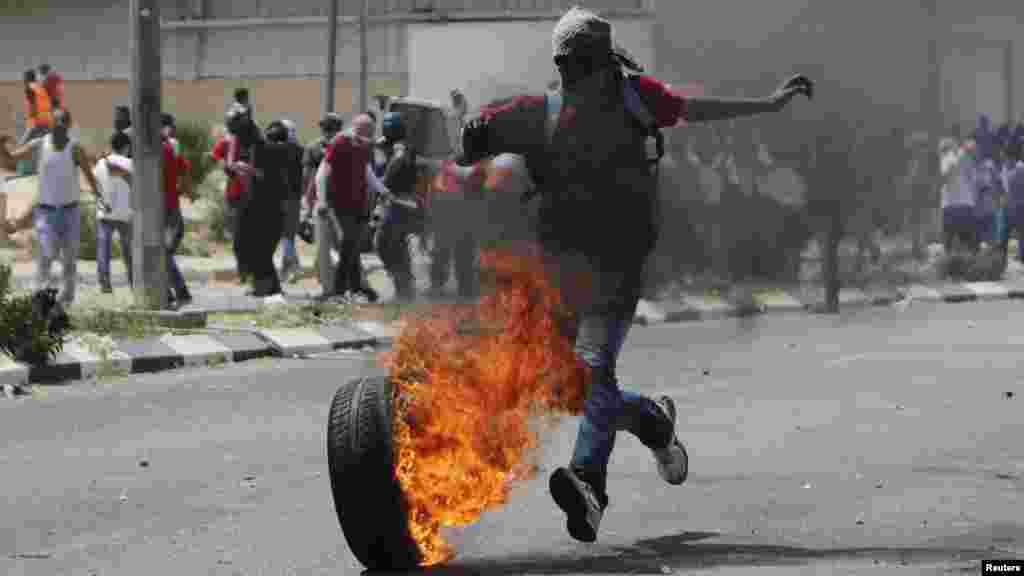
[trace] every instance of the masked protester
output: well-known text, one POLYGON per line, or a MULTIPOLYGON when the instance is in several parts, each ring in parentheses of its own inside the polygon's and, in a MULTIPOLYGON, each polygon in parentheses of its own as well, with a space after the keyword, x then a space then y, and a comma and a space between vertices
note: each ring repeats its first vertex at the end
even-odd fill
POLYGON ((575 449, 568 467, 557 469, 548 480, 552 497, 567 516, 567 531, 579 541, 594 542, 609 499, 606 486, 608 463, 618 430, 627 430, 652 450, 661 478, 673 485, 682 484, 688 475, 688 456, 675 432, 676 410, 670 397, 654 399, 619 389, 615 365, 631 324, 644 284, 645 262, 657 240, 656 189, 657 175, 647 147, 653 136, 656 143, 659 129, 685 122, 713 121, 780 111, 798 94, 811 95, 812 83, 800 75, 789 80, 770 98, 742 100, 684 97, 657 79, 644 74, 632 58, 612 42, 612 25, 588 10, 573 8, 557 23, 553 36, 554 61, 562 80, 559 92, 543 96, 521 96, 501 106, 487 106, 463 131, 464 166, 501 153, 524 154, 540 195, 539 240, 576 321, 576 355, 591 368, 591 377, 575 449), (577 286, 568 281, 580 277, 588 280, 577 286))
POLYGON ((416 152, 406 140, 405 126, 401 114, 390 112, 384 115, 382 126, 383 139, 379 147, 386 159, 383 180, 384 184, 401 203, 389 203, 386 198, 378 208, 383 216, 380 223, 375 244, 382 261, 395 286, 397 299, 409 301, 415 298, 415 285, 408 242, 409 235, 416 231, 416 227, 422 216, 416 194, 417 169, 416 164, 416 152))
POLYGON ((334 112, 328 114, 320 121, 321 137, 306 147, 303 160, 304 204, 306 215, 302 217, 303 222, 313 222, 314 236, 317 247, 316 269, 320 285, 325 294, 334 294, 334 266, 332 253, 336 251, 341 239, 335 236, 335 229, 327 219, 313 218, 317 201, 316 174, 326 152, 327 146, 342 129, 344 125, 342 117, 334 112))
POLYGON ((372 294, 366 294, 361 267, 361 249, 367 232, 371 208, 371 191, 379 195, 384 195, 389 193, 373 172, 370 163, 374 124, 369 116, 362 114, 353 119, 353 129, 349 132, 338 134, 329 144, 316 176, 317 203, 315 208, 319 226, 330 226, 334 228, 336 237, 341 236, 340 256, 332 287, 323 286, 322 300, 336 296, 371 299, 372 294))
POLYGON ((294 159, 292 149, 287 142, 288 136, 286 127, 279 122, 271 123, 265 135, 257 126, 246 108, 237 105, 229 111, 227 125, 237 146, 248 151, 249 162, 235 162, 231 168, 245 175, 244 198, 240 215, 239 230, 243 264, 252 277, 252 296, 265 297, 281 293, 280 280, 274 265, 273 256, 281 236, 287 195, 292 185, 290 181, 294 171, 289 170, 289 161, 294 159))
POLYGON ((289 157, 286 168, 290 171, 289 180, 290 185, 285 200, 285 217, 281 242, 282 254, 282 260, 280 276, 284 281, 289 281, 300 268, 300 264, 295 239, 298 231, 303 191, 303 161, 304 149, 298 142, 295 125, 289 120, 286 119, 279 121, 286 131, 287 138, 284 143, 289 151, 289 157))

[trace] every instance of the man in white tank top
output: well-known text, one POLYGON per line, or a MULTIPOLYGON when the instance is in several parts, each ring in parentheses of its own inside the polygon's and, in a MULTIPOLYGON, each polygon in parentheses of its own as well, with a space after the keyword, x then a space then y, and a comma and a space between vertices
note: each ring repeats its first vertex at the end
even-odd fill
POLYGON ((51 133, 10 151, 6 148, 9 137, 0 136, 0 163, 10 166, 38 151, 39 163, 39 186, 37 200, 34 210, 34 224, 38 241, 36 281, 38 289, 49 287, 52 280, 50 272, 53 260, 60 255, 63 269, 64 289, 60 296, 61 303, 69 304, 74 300, 77 276, 77 262, 80 246, 80 219, 79 202, 81 194, 78 171, 84 176, 98 202, 102 202, 102 191, 91 170, 84 149, 70 138, 71 116, 66 110, 54 112, 54 126, 51 133))

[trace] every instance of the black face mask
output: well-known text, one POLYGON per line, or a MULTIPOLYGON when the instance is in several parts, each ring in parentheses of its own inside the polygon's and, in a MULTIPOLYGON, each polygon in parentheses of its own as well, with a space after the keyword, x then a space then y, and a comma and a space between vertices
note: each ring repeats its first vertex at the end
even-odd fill
POLYGON ((559 57, 554 60, 561 78, 562 85, 567 88, 571 88, 596 74, 610 70, 613 64, 611 55, 606 53, 602 54, 583 54, 559 57))

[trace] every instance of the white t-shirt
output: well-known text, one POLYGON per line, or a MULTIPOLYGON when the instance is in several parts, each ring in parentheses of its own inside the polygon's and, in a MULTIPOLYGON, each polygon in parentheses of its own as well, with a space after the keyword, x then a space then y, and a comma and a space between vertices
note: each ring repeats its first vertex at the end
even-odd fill
POLYGON ((53 144, 51 135, 47 135, 32 142, 32 146, 36 148, 39 161, 38 167, 39 177, 39 190, 38 199, 39 203, 52 206, 63 206, 79 202, 81 194, 78 171, 73 154, 75 141, 69 141, 62 150, 56 150, 53 144))
POLYGON ((97 215, 98 219, 126 222, 131 222, 133 215, 131 203, 131 186, 122 178, 111 175, 109 167, 113 166, 131 172, 132 168, 132 159, 119 155, 111 155, 97 162, 93 172, 103 191, 105 201, 111 209, 109 213, 104 211, 102 206, 97 205, 97 215))

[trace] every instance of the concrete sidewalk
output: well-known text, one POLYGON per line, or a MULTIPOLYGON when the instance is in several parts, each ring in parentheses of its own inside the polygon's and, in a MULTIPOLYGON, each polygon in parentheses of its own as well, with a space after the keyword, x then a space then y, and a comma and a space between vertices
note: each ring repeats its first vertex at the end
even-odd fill
MULTIPOLYGON (((187 281, 203 283, 214 282, 232 282, 237 280, 235 260, 232 256, 222 256, 211 258, 206 258, 178 255, 176 260, 187 281)), ((31 261, 15 261, 12 266, 15 286, 22 289, 31 289, 35 276, 35 263, 31 261)), ((95 260, 79 260, 77 273, 81 285, 98 285, 97 265, 95 260)), ((127 283, 126 269, 119 258, 111 262, 112 281, 115 285, 127 283)), ((363 254, 363 265, 368 273, 383 269, 383 264, 375 254, 363 254)), ((300 252, 302 268, 301 272, 305 277, 314 275, 314 257, 300 252)), ((55 262, 52 271, 52 276, 59 279, 63 272, 60 262, 55 262)), ((8 253, 8 262, 12 259, 8 253)))
POLYGON ((298 329, 213 330, 185 335, 168 334, 141 338, 112 338, 89 334, 70 338, 52 362, 45 366, 31 366, 15 362, 0 353, 0 386, 57 385, 103 377, 160 372, 182 368, 216 366, 267 357, 300 358, 342 349, 370 351, 389 344, 397 333, 393 326, 375 322, 363 321, 298 329))

